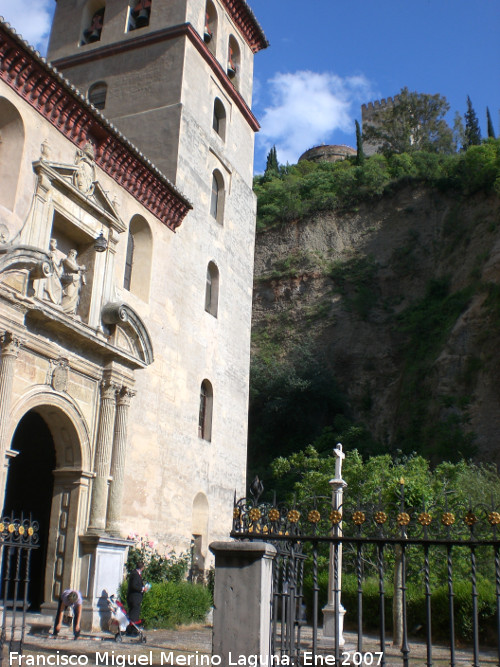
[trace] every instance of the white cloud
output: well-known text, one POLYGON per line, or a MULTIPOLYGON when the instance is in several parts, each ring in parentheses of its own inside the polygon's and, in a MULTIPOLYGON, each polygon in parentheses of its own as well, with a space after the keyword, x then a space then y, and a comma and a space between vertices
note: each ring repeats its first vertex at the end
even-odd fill
POLYGON ((260 120, 261 128, 258 138, 259 143, 267 150, 276 144, 279 163, 295 163, 305 150, 321 143, 327 143, 334 131, 353 132, 354 118, 359 115, 359 105, 373 97, 368 80, 362 75, 344 78, 330 72, 322 73, 307 71, 299 71, 294 73, 278 74, 268 81, 271 103, 266 107, 260 120))
POLYGON ((0 14, 15 30, 19 34, 31 45, 45 55, 50 29, 52 17, 55 5, 53 0, 0 0, 0 14))

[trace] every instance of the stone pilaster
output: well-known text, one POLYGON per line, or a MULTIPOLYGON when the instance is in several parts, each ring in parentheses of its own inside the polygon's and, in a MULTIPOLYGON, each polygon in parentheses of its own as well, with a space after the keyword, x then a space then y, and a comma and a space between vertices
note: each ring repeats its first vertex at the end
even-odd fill
POLYGON ((124 474, 127 444, 127 435, 128 415, 131 398, 136 394, 127 387, 122 387, 117 396, 117 402, 113 448, 111 467, 111 483, 108 500, 106 531, 113 535, 119 535, 120 531, 121 505, 122 505, 124 474))
POLYGON ((88 532, 99 533, 104 532, 106 524, 106 516, 111 457, 115 419, 117 386, 109 381, 104 381, 101 385, 101 396, 100 415, 94 466, 95 476, 93 484, 88 532))
POLYGON ((1 357, 0 362, 0 452, 6 456, 4 463, 0 471, 0 498, 4 496, 5 485, 8 471, 8 464, 13 455, 9 450, 10 442, 6 443, 8 420, 11 406, 13 382, 16 361, 22 341, 10 332, 5 331, 0 334, 1 357))

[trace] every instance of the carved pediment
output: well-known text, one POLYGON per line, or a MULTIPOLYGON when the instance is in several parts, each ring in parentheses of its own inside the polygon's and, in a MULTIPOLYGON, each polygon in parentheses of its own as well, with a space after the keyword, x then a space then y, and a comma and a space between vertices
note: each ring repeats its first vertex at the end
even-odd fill
POLYGON ((101 314, 103 326, 109 334, 113 344, 127 353, 140 359, 144 365, 149 365, 154 361, 152 342, 146 327, 139 316, 131 307, 124 303, 114 302, 110 302, 103 307, 101 314))
POLYGON ((78 206, 89 212, 96 220, 120 233, 126 230, 126 225, 121 219, 115 206, 96 178, 96 171, 94 162, 85 151, 77 149, 74 164, 57 163, 42 159, 34 163, 33 167, 39 178, 44 179, 46 186, 58 189, 78 206))

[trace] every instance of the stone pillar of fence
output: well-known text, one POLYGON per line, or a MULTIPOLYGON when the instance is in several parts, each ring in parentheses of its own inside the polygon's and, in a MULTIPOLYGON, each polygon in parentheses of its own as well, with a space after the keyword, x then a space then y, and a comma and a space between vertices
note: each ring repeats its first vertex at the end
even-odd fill
POLYGON ((248 656, 257 656, 258 664, 271 664, 271 614, 272 592, 272 564, 277 551, 271 544, 256 542, 215 542, 210 545, 210 549, 215 556, 215 579, 212 647, 213 655, 220 657, 220 666, 225 667, 230 664, 238 664, 237 660, 245 656, 249 665, 248 656))

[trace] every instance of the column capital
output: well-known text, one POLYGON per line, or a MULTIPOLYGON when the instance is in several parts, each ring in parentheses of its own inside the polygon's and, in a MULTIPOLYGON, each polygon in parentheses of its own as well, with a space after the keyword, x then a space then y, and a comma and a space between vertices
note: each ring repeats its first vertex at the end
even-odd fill
POLYGON ((119 385, 112 381, 106 379, 101 381, 100 385, 101 393, 101 397, 104 401, 106 399, 111 400, 116 398, 117 392, 120 390, 119 385))
POLYGON ((126 407, 130 406, 130 402, 132 398, 136 395, 136 392, 126 386, 122 386, 117 393, 117 405, 125 406, 126 407))
POLYGON ((20 337, 9 331, 0 332, 0 346, 2 351, 2 355, 11 355, 17 357, 18 353, 23 341, 20 337))

